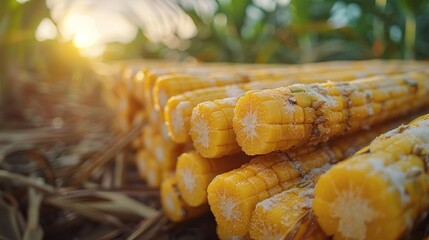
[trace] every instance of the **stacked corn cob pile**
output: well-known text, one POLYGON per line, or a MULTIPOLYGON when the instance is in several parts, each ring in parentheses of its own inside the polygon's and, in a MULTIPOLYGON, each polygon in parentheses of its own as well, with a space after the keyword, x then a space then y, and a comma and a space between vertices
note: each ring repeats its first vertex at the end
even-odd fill
MULTIPOLYGON (((291 233, 312 208, 313 193, 317 180, 315 207, 322 228, 307 235, 308 226, 304 224, 293 232, 294 236, 318 239, 331 235, 342 238, 374 239, 372 233, 365 236, 366 230, 379 232, 376 228, 364 228, 360 226, 379 217, 380 212, 374 211, 366 219, 344 216, 344 209, 353 209, 353 200, 330 208, 344 208, 330 211, 326 205, 339 194, 336 186, 328 181, 336 178, 340 179, 338 188, 351 196, 349 186, 341 185, 342 178, 350 178, 352 183, 354 177, 333 173, 350 170, 344 164, 334 165, 351 156, 379 135, 410 119, 401 118, 429 103, 429 73, 425 70, 427 63, 399 61, 374 61, 334 62, 292 66, 284 65, 260 65, 184 64, 173 66, 148 66, 133 72, 127 71, 119 85, 118 97, 126 100, 127 104, 120 104, 119 125, 124 130, 137 123, 144 123, 143 133, 133 144, 137 151, 136 161, 141 177, 154 187, 161 187, 161 200, 165 214, 173 221, 182 221, 199 216, 210 209, 216 218, 218 235, 222 239, 278 239, 291 233), (335 190, 331 193, 323 192, 330 187, 335 190), (358 220, 358 229, 352 228, 358 220)), ((408 230, 427 207, 426 202, 414 199, 416 195, 412 195, 413 199, 401 208, 410 215, 406 226, 389 236, 393 239, 408 230), (418 207, 407 212, 410 203, 417 203, 418 207)), ((414 192, 411 186, 423 187, 413 194, 426 193, 427 175, 409 184, 404 182, 402 188, 414 192)), ((406 170, 420 164, 408 157, 398 168, 406 170)), ((357 172, 370 168, 371 164, 353 164, 349 167, 357 172)), ((390 166, 395 162, 382 154, 384 164, 390 166)), ((403 148, 401 154, 409 156, 412 150, 403 148)), ((396 211, 387 217, 398 217, 401 212, 396 211)), ((395 202, 394 193, 385 201, 395 202)), ((399 219, 393 221, 392 225, 402 223, 399 219)), ((420 154, 428 154, 427 149, 420 154)))

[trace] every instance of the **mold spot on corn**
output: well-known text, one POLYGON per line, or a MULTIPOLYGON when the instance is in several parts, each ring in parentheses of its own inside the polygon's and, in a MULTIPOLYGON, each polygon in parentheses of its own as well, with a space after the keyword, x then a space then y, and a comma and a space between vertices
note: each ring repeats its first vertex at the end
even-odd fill
POLYGON ((391 183, 390 189, 388 190, 392 191, 396 190, 399 192, 401 201, 404 204, 410 201, 409 197, 406 192, 405 186, 403 184, 405 181, 406 176, 405 172, 402 171, 404 170, 399 169, 394 166, 385 166, 383 161, 384 160, 375 158, 370 158, 372 159, 368 159, 368 163, 372 166, 372 174, 377 175, 381 174, 383 176, 391 183))
POLYGON ((361 239, 366 239, 366 231, 367 227, 365 226, 369 224, 377 218, 378 214, 370 205, 368 201, 361 197, 357 190, 351 191, 341 191, 337 197, 332 203, 331 212, 332 216, 339 219, 338 229, 345 238, 363 240, 361 239))

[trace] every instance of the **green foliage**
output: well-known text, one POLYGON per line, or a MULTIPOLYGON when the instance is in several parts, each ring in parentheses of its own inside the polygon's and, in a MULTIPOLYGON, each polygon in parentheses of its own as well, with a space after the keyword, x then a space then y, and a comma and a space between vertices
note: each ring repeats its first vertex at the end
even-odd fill
MULTIPOLYGON (((216 9, 214 16, 210 22, 196 13, 194 9, 183 9, 191 16, 197 27, 200 34, 189 40, 189 48, 182 51, 172 51, 181 58, 192 56, 202 61, 261 62, 281 62, 292 63, 350 59, 387 58, 411 58, 424 59, 429 56, 429 25, 428 21, 429 1, 425 0, 380 0, 370 1, 348 0, 292 0, 287 4, 281 4, 277 1, 272 1, 276 6, 272 8, 261 6, 258 1, 242 0, 216 0, 216 9)), ((142 56, 147 56, 144 50, 142 56)))

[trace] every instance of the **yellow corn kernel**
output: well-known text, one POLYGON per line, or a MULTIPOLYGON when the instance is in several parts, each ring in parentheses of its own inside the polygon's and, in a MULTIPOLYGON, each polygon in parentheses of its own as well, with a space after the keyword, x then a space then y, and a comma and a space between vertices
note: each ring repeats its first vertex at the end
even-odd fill
POLYGON ((249 230, 249 234, 251 238, 256 240, 269 239, 283 239, 296 225, 308 212, 311 208, 313 197, 314 185, 318 178, 330 168, 332 164, 324 164, 321 168, 317 168, 310 171, 299 185, 286 191, 280 193, 258 203, 252 214, 249 230))
MULTIPOLYGON (((297 185, 312 169, 321 167, 327 163, 335 163, 344 159, 352 154, 367 144, 379 134, 392 126, 389 124, 384 127, 375 128, 370 131, 364 131, 350 136, 346 136, 332 140, 319 146, 306 147, 283 153, 273 153, 256 157, 242 167, 220 175, 213 179, 208 188, 208 202, 219 226, 230 235, 237 236, 247 236, 251 215, 257 203, 297 185)), ((397 122, 391 124, 394 126, 397 122)))
POLYGON ((429 207, 429 176, 427 172, 427 157, 429 153, 429 113, 407 125, 401 126, 377 138, 366 148, 347 160, 335 166, 325 174, 321 176, 315 187, 315 198, 313 204, 313 208, 321 227, 326 234, 333 235, 335 239, 398 239, 415 225, 426 214, 429 207))
POLYGON ((161 190, 161 202, 164 212, 171 221, 175 222, 179 222, 187 220, 201 216, 209 210, 207 204, 202 205, 197 207, 192 207, 186 204, 181 197, 181 196, 177 187, 176 179, 174 177, 165 179, 162 183, 161 190))
POLYGON ((207 203, 207 187, 214 177, 218 175, 239 167, 250 160, 250 157, 242 153, 231 156, 214 159, 203 158, 200 154, 194 151, 192 152, 184 153, 179 156, 177 163, 176 176, 179 189, 184 200, 191 206, 198 206, 207 203))
POLYGON ((338 136, 361 128, 365 128, 374 124, 406 113, 429 102, 429 84, 427 73, 420 72, 389 76, 380 76, 343 83, 331 83, 308 85, 293 85, 289 87, 248 92, 242 97, 238 101, 234 111, 233 126, 237 141, 244 152, 250 155, 269 153, 278 150, 286 150, 296 147, 322 142, 334 136, 338 136))

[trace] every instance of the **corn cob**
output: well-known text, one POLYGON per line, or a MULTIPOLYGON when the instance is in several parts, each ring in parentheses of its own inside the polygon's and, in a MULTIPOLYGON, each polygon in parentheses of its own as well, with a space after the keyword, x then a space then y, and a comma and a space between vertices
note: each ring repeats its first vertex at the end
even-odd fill
POLYGON ((298 186, 285 191, 258 203, 252 215, 249 230, 250 237, 255 240, 264 239, 280 239, 290 232, 292 228, 311 208, 313 197, 314 185, 320 175, 326 172, 332 165, 328 163, 321 167, 313 169, 309 172, 298 186))
MULTIPOLYGON (((157 106, 154 101, 155 96, 154 95, 155 86, 159 78, 171 78, 171 76, 181 76, 185 75, 191 78, 198 78, 199 76, 204 77, 212 73, 217 72, 217 73, 222 72, 226 73, 232 71, 231 67, 225 65, 221 66, 217 66, 213 64, 214 65, 206 65, 203 67, 197 67, 177 68, 163 68, 153 69, 145 71, 144 84, 144 94, 145 106, 147 106, 147 115, 151 117, 152 123, 157 123, 157 121, 163 118, 162 113, 157 106)), ((182 87, 187 86, 180 83, 182 87)), ((168 96, 163 98, 163 99, 168 98, 168 96)), ((163 86, 166 83, 162 83, 163 86)))
MULTIPOLYGON (((235 85, 198 91, 192 91, 187 94, 178 96, 168 104, 168 99, 172 96, 188 91, 190 89, 207 88, 213 85, 212 81, 199 79, 193 75, 184 76, 174 75, 165 76, 166 79, 157 81, 154 92, 158 92, 159 96, 154 96, 154 101, 158 109, 164 109, 164 106, 169 106, 169 112, 165 116, 170 133, 175 141, 182 143, 189 139, 186 130, 178 139, 174 134, 174 127, 179 130, 187 127, 186 120, 175 121, 177 115, 179 118, 182 111, 187 117, 195 105, 204 101, 241 96, 245 92, 250 90, 271 88, 283 86, 300 82, 318 82, 333 78, 333 79, 350 80, 361 77, 374 75, 373 71, 366 70, 358 71, 353 71, 343 67, 336 66, 328 68, 321 64, 310 67, 285 67, 278 69, 268 69, 256 70, 252 73, 242 74, 230 74, 229 84, 236 82, 247 82, 247 78, 258 82, 257 84, 235 85), (197 85, 193 86, 189 83, 183 80, 192 81, 197 85), (269 83, 263 83, 269 79, 269 83), (332 71, 336 72, 333 75, 332 71), (177 107, 179 112, 176 112, 177 107), (167 86, 162 87, 163 84, 167 86), (283 84, 278 81, 284 82, 283 84)), ((384 73, 397 72, 401 70, 395 69, 381 71, 384 73)), ((217 82, 215 86, 225 85, 227 84, 217 82)), ((213 77, 220 77, 216 73, 213 77)), ((222 74, 222 78, 229 75, 222 74)), ((350 68, 359 65, 351 65, 350 68)))
POLYGON ((143 128, 143 133, 142 135, 144 148, 148 150, 151 150, 155 148, 155 144, 154 140, 155 136, 159 134, 158 130, 157 128, 150 125, 145 125, 143 128))
MULTIPOLYGON (((405 71, 401 68, 395 67, 390 67, 375 71, 372 69, 366 69, 357 63, 349 64, 331 65, 333 64, 313 64, 306 67, 288 67, 257 70, 246 74, 247 78, 258 82, 252 83, 197 90, 171 97, 166 105, 165 119, 171 136, 173 140, 179 143, 183 143, 190 140, 188 135, 189 127, 189 119, 192 109, 199 103, 204 101, 241 96, 245 92, 251 90, 273 88, 283 86, 300 82, 305 83, 312 83, 325 81, 328 79, 332 81, 336 81, 340 80, 345 81, 372 75, 377 74, 386 74, 399 73, 405 71)), ((175 84, 180 87, 183 86, 173 82, 170 84, 175 84)))
POLYGON ((141 179, 147 180, 148 166, 147 167, 149 160, 150 162, 149 158, 151 158, 151 156, 150 152, 145 149, 142 149, 137 152, 136 160, 136 164, 139 175, 141 179))
MULTIPOLYGON (((232 112, 236 105, 236 100, 225 99, 227 100, 220 100, 208 101, 200 104, 194 108, 190 123, 190 135, 196 149, 205 157, 214 158, 232 154, 239 152, 241 149, 236 140, 236 136, 232 128, 233 122, 233 116, 232 112), (214 114, 222 115, 222 124, 210 119, 214 118, 214 114)), ((348 72, 330 74, 330 79, 333 81, 340 81, 351 80, 353 75, 348 72)), ((300 81, 305 82, 312 82, 323 81, 328 75, 322 75, 322 77, 313 76, 312 78, 302 77, 300 81)), ((264 88, 260 86, 261 82, 253 82, 245 85, 251 85, 247 88, 251 89, 264 88)), ((186 116, 186 113, 182 112, 182 116, 186 116)), ((186 119, 181 120, 186 123, 186 119)), ((371 73, 367 73, 369 76, 371 73)), ((275 82, 279 83, 280 81, 275 82)))
POLYGON ((135 75, 133 79, 134 80, 133 89, 132 88, 133 94, 140 104, 143 106, 145 101, 144 98, 144 74, 143 70, 139 70, 135 75))
POLYGON ((198 104, 205 101, 225 98, 226 97, 234 97, 239 96, 245 92, 243 85, 228 85, 228 86, 205 88, 187 92, 182 94, 171 97, 167 102, 164 112, 164 117, 168 130, 168 132, 172 140, 178 143, 184 143, 190 140, 189 132, 190 126, 190 118, 194 107, 198 104))
MULTIPOLYGON (((269 79, 283 79, 288 76, 292 75, 299 76, 299 74, 307 74, 311 73, 316 74, 321 74, 342 71, 349 71, 372 70, 372 68, 376 68, 374 65, 381 65, 389 65, 384 62, 378 62, 381 64, 377 64, 376 61, 337 61, 338 62, 324 62, 312 63, 296 65, 287 66, 287 67, 282 66, 269 69, 264 68, 260 69, 251 69, 246 72, 250 81, 257 81, 269 79), (372 64, 368 63, 372 62, 372 64)), ((380 66, 376 67, 380 70, 380 66)))
MULTIPOLYGON (((263 238, 266 239, 274 240, 276 239, 299 240, 329 240, 329 239, 320 228, 316 221, 314 216, 311 211, 307 211, 307 212, 303 214, 302 218, 297 221, 292 228, 286 235, 280 236, 277 238, 263 238)), ((236 236, 228 234, 222 227, 218 226, 216 230, 219 239, 226 240, 235 240, 239 239, 242 240, 253 239, 248 236, 236 236)))
POLYGON ((250 237, 248 235, 244 236, 236 236, 231 234, 226 231, 221 226, 217 225, 216 229, 216 233, 219 239, 224 240, 250 240, 250 237))
POLYGON ((334 239, 398 239, 426 215, 429 207, 429 175, 428 171, 429 137, 429 113, 405 126, 399 127, 377 138, 366 148, 347 160, 335 166, 325 174, 320 177, 315 189, 315 198, 313 204, 314 211, 323 230, 329 235, 334 235, 334 239))
POLYGON ((163 112, 165 106, 169 98, 175 95, 180 94, 184 92, 203 88, 228 85, 232 84, 243 83, 248 81, 243 75, 237 74, 226 74, 228 73, 221 74, 211 74, 205 77, 201 76, 197 76, 184 74, 166 75, 158 78, 155 84, 154 91, 154 100, 155 108, 160 111, 163 112))
POLYGON ((247 235, 250 222, 251 215, 257 203, 277 194, 281 192, 289 189, 300 183, 302 179, 311 169, 320 167, 327 163, 335 163, 351 155, 360 148, 367 144, 381 132, 386 128, 377 128, 370 131, 366 131, 350 136, 345 136, 326 143, 319 147, 313 146, 298 149, 285 153, 273 153, 257 157, 251 160, 249 164, 244 164, 241 168, 233 170, 215 177, 208 187, 208 202, 219 226, 229 235, 243 237, 247 235))
POLYGON ((233 118, 234 106, 235 106, 238 98, 228 98, 214 101, 209 101, 199 104, 194 109, 191 118, 191 122, 190 133, 194 146, 203 157, 210 158, 216 158, 234 154, 240 152, 240 148, 235 139, 235 134, 232 127, 232 122, 228 120, 233 118))
POLYGON ((147 159, 146 164, 147 162, 146 166, 147 172, 142 176, 146 176, 146 180, 148 184, 148 186, 156 188, 160 187, 163 177, 163 170, 154 157, 150 154, 147 159))
POLYGON ((207 188, 212 179, 219 174, 232 170, 239 167, 250 160, 248 156, 243 154, 239 154, 222 158, 214 159, 203 158, 201 155, 194 151, 192 152, 184 153, 180 155, 177 162, 176 175, 179 190, 185 202, 191 206, 198 206, 207 203, 207 188))
POLYGON ((134 119, 136 115, 142 108, 142 107, 136 99, 130 96, 124 96, 123 98, 119 100, 117 108, 118 112, 118 119, 119 129, 123 132, 125 132, 129 130, 133 124, 134 123, 134 119))
POLYGON ((325 141, 331 137, 341 135, 385 120, 400 115, 424 105, 429 102, 429 84, 427 73, 410 73, 388 77, 380 76, 344 83, 331 83, 308 85, 297 85, 281 88, 248 92, 238 100, 234 113, 233 125, 238 144, 242 147, 243 151, 250 155, 267 153, 277 150, 287 150, 293 147, 317 143, 325 141))
POLYGON ((300 74, 313 74, 316 76, 320 74, 330 74, 336 72, 354 72, 355 77, 361 78, 370 75, 391 74, 414 71, 423 70, 428 67, 425 63, 406 61, 387 61, 371 60, 369 61, 338 61, 319 63, 303 64, 295 66, 267 69, 261 69, 251 70, 246 72, 250 81, 256 81, 270 79, 284 79, 284 77, 293 75, 300 76, 300 74))
POLYGON ((144 150, 139 151, 138 157, 141 156, 147 159, 140 167, 142 169, 148 169, 141 173, 148 182, 151 187, 158 187, 163 179, 169 177, 170 173, 174 171, 176 166, 177 158, 182 152, 190 150, 190 146, 188 145, 177 144, 171 141, 168 137, 165 126, 161 121, 157 124, 151 124, 144 127, 141 139, 143 142, 144 150), (145 154, 139 155, 141 151, 146 153, 145 154))
POLYGON ((164 110, 164 118, 167 125, 169 134, 173 141, 179 143, 183 143, 190 140, 189 130, 190 128, 190 119, 192 111, 198 104, 207 101, 211 101, 226 98, 240 97, 246 92, 252 90, 256 90, 276 88, 298 83, 312 83, 323 82, 329 79, 332 81, 339 80, 343 81, 352 80, 361 77, 374 75, 370 72, 360 71, 361 72, 349 71, 342 71, 333 73, 317 74, 317 75, 312 72, 310 74, 296 73, 288 75, 278 75, 278 78, 269 75, 270 71, 264 74, 274 79, 267 80, 265 77, 264 81, 256 81, 244 84, 237 84, 218 87, 205 88, 187 92, 172 97, 168 100, 164 110))
POLYGON ((144 97, 146 105, 154 106, 153 98, 154 100, 153 91, 158 78, 166 75, 170 75, 179 74, 177 75, 185 74, 191 76, 205 76, 211 73, 218 72, 227 72, 233 70, 233 68, 226 65, 218 66, 214 64, 207 64, 199 66, 194 65, 178 67, 166 67, 147 69, 144 73, 144 97))
POLYGON ((157 135, 156 137, 155 135, 154 143, 155 147, 153 150, 153 154, 155 157, 159 165, 162 169, 167 169, 171 170, 175 169, 177 158, 181 153, 183 148, 183 146, 175 143, 170 140, 165 140, 162 135, 157 135))
POLYGON ((298 240, 328 240, 330 239, 322 230, 317 222, 317 219, 312 211, 307 211, 294 225, 286 235, 283 239, 298 240))
POLYGON ((146 107, 147 115, 150 116, 151 123, 157 123, 157 112, 154 108, 153 97, 153 88, 157 79, 161 76, 168 74, 171 74, 176 72, 180 70, 173 68, 156 68, 154 69, 149 69, 144 71, 144 79, 143 84, 144 90, 143 88, 144 95, 143 99, 146 107))
POLYGON ((186 204, 181 197, 177 187, 176 179, 174 177, 168 178, 163 181, 161 188, 161 202, 164 212, 171 221, 175 222, 179 222, 195 218, 202 215, 207 212, 209 209, 207 204, 196 207, 192 207, 186 204))

